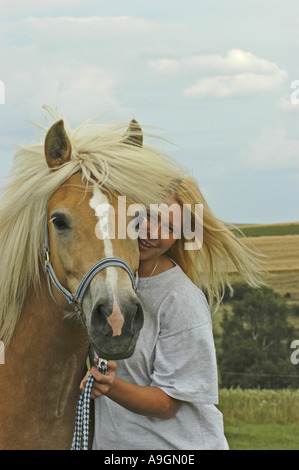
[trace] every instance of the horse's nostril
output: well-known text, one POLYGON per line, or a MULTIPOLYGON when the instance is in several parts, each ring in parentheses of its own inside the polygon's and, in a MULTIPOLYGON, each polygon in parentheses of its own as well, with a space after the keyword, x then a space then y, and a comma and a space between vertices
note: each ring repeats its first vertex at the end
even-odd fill
POLYGON ((104 336, 108 336, 111 335, 111 328, 107 322, 103 328, 102 327, 102 332, 104 336))
POLYGON ((107 336, 111 336, 111 326, 110 326, 108 321, 109 317, 108 310, 103 307, 105 306, 101 303, 98 303, 94 308, 92 314, 92 322, 103 335, 107 337, 107 336))
POLYGON ((137 303, 136 306, 136 311, 132 318, 131 327, 131 334, 134 335, 140 331, 143 325, 144 319, 143 311, 142 307, 140 303, 137 303))
POLYGON ((96 323, 99 328, 103 331, 104 331, 107 327, 109 331, 109 326, 107 320, 108 316, 109 318, 108 310, 104 308, 104 306, 101 302, 97 302, 94 307, 92 311, 92 317, 91 315, 92 323, 96 323))

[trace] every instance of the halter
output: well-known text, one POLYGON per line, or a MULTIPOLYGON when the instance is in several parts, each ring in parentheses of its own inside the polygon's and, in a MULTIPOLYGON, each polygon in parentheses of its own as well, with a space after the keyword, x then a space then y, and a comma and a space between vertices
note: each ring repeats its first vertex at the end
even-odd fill
POLYGON ((45 268, 49 289, 52 299, 56 302, 52 289, 51 281, 59 291, 67 300, 69 304, 73 304, 75 309, 82 324, 86 328, 85 322, 83 318, 82 303, 85 292, 94 276, 104 268, 113 266, 120 267, 126 270, 130 277, 134 291, 137 292, 138 284, 138 272, 136 272, 136 278, 126 262, 120 258, 112 257, 106 257, 96 263, 85 275, 79 285, 75 294, 73 294, 61 284, 56 275, 50 260, 49 235, 47 217, 47 211, 46 209, 44 224, 44 242, 45 268))

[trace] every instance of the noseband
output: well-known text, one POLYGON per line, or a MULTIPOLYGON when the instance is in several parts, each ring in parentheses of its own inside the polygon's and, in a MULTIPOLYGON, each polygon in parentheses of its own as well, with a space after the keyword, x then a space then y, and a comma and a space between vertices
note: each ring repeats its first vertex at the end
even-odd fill
POLYGON ((96 274, 107 267, 121 267, 129 274, 134 291, 137 292, 138 280, 138 272, 136 272, 136 278, 127 263, 120 258, 112 257, 106 257, 96 263, 85 275, 79 285, 75 294, 73 294, 61 284, 56 275, 50 260, 49 235, 47 217, 47 209, 46 211, 44 225, 44 243, 45 265, 45 269, 50 293, 52 298, 56 302, 52 289, 51 281, 59 291, 67 300, 69 304, 73 304, 80 320, 84 327, 87 327, 83 318, 82 305, 84 295, 91 281, 96 274))

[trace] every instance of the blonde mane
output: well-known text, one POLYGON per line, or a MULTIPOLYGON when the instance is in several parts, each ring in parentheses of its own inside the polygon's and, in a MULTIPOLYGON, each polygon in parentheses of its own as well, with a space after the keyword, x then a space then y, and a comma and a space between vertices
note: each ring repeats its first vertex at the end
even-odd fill
MULTIPOLYGON (((0 261, 1 265, 0 284, 0 338, 6 346, 12 337, 25 300, 31 288, 38 289, 42 264, 43 236, 43 223, 47 200, 69 177, 78 171, 82 171, 82 182, 85 186, 90 181, 95 181, 113 194, 125 195, 129 200, 148 206, 163 200, 165 181, 176 178, 180 170, 171 159, 155 147, 145 144, 140 148, 123 142, 124 133, 128 127, 128 123, 96 124, 92 119, 72 130, 65 118, 47 106, 47 110, 55 121, 63 118, 66 131, 72 146, 72 155, 70 161, 55 171, 49 169, 45 161, 43 137, 39 143, 20 147, 15 157, 13 168, 8 182, 2 190, 2 196, 0 200, 0 261)), ((37 124, 42 131, 47 132, 48 126, 37 124)))

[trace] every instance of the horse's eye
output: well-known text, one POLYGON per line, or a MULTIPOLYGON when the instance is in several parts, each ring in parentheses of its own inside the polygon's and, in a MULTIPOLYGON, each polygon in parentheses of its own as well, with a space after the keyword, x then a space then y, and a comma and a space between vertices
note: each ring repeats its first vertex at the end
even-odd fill
POLYGON ((52 222, 55 228, 58 232, 61 232, 69 228, 69 225, 67 220, 65 216, 63 215, 56 215, 51 218, 51 222, 52 222))

